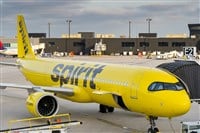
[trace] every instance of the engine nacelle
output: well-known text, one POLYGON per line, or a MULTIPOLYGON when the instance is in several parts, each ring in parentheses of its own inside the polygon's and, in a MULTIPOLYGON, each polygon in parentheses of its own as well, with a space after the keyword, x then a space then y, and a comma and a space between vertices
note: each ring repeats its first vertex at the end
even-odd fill
POLYGON ((26 106, 29 112, 35 116, 51 116, 57 113, 59 108, 58 103, 55 97, 54 96, 44 92, 36 92, 31 94, 30 94, 26 101, 26 106))

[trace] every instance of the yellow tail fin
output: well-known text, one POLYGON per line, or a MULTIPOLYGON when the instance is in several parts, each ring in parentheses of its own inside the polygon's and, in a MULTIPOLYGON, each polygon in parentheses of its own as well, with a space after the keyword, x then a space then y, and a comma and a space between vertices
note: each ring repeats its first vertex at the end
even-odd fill
POLYGON ((26 26, 23 15, 18 15, 17 18, 17 31, 18 47, 18 58, 31 58, 31 59, 35 58, 35 54, 34 53, 31 45, 30 42, 26 26))

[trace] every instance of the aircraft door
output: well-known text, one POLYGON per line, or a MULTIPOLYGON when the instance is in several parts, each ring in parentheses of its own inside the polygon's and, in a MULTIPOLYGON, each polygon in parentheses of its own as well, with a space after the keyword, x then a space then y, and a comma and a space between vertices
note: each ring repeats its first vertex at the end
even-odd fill
POLYGON ((132 92, 130 92, 131 96, 129 96, 133 99, 137 99, 138 97, 138 92, 140 85, 141 79, 143 75, 143 73, 139 73, 141 74, 137 74, 134 78, 132 82, 130 91, 132 92))
POLYGON ((131 85, 131 90, 129 91, 131 91, 130 95, 131 93, 131 98, 133 99, 137 99, 137 93, 139 86, 140 85, 134 84, 131 85))

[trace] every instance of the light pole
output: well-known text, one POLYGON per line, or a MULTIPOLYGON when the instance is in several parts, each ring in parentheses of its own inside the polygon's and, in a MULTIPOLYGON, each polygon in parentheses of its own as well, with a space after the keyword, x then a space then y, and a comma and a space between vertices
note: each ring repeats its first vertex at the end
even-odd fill
POLYGON ((70 37, 70 25, 72 21, 73 20, 67 19, 66 22, 67 22, 69 27, 68 26, 69 30, 68 28, 69 32, 69 39, 70 37))
POLYGON ((132 23, 130 19, 129 21, 129 38, 131 38, 131 23, 132 23))
POLYGON ((148 23, 148 33, 150 33, 150 21, 152 21, 152 19, 151 18, 147 18, 146 20, 148 23))
POLYGON ((49 21, 48 26, 48 35, 50 39, 50 27, 51 23, 49 21))

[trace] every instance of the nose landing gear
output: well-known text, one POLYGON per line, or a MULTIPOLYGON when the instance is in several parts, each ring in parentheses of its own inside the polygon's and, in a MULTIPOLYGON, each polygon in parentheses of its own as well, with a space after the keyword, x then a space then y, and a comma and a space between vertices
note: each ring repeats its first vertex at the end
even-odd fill
POLYGON ((149 130, 148 128, 148 133, 158 133, 159 131, 159 130, 156 126, 155 120, 159 119, 158 118, 153 116, 149 116, 150 126, 149 130))
POLYGON ((110 113, 114 112, 114 107, 112 107, 100 104, 99 107, 99 112, 104 113, 110 112, 110 113))

